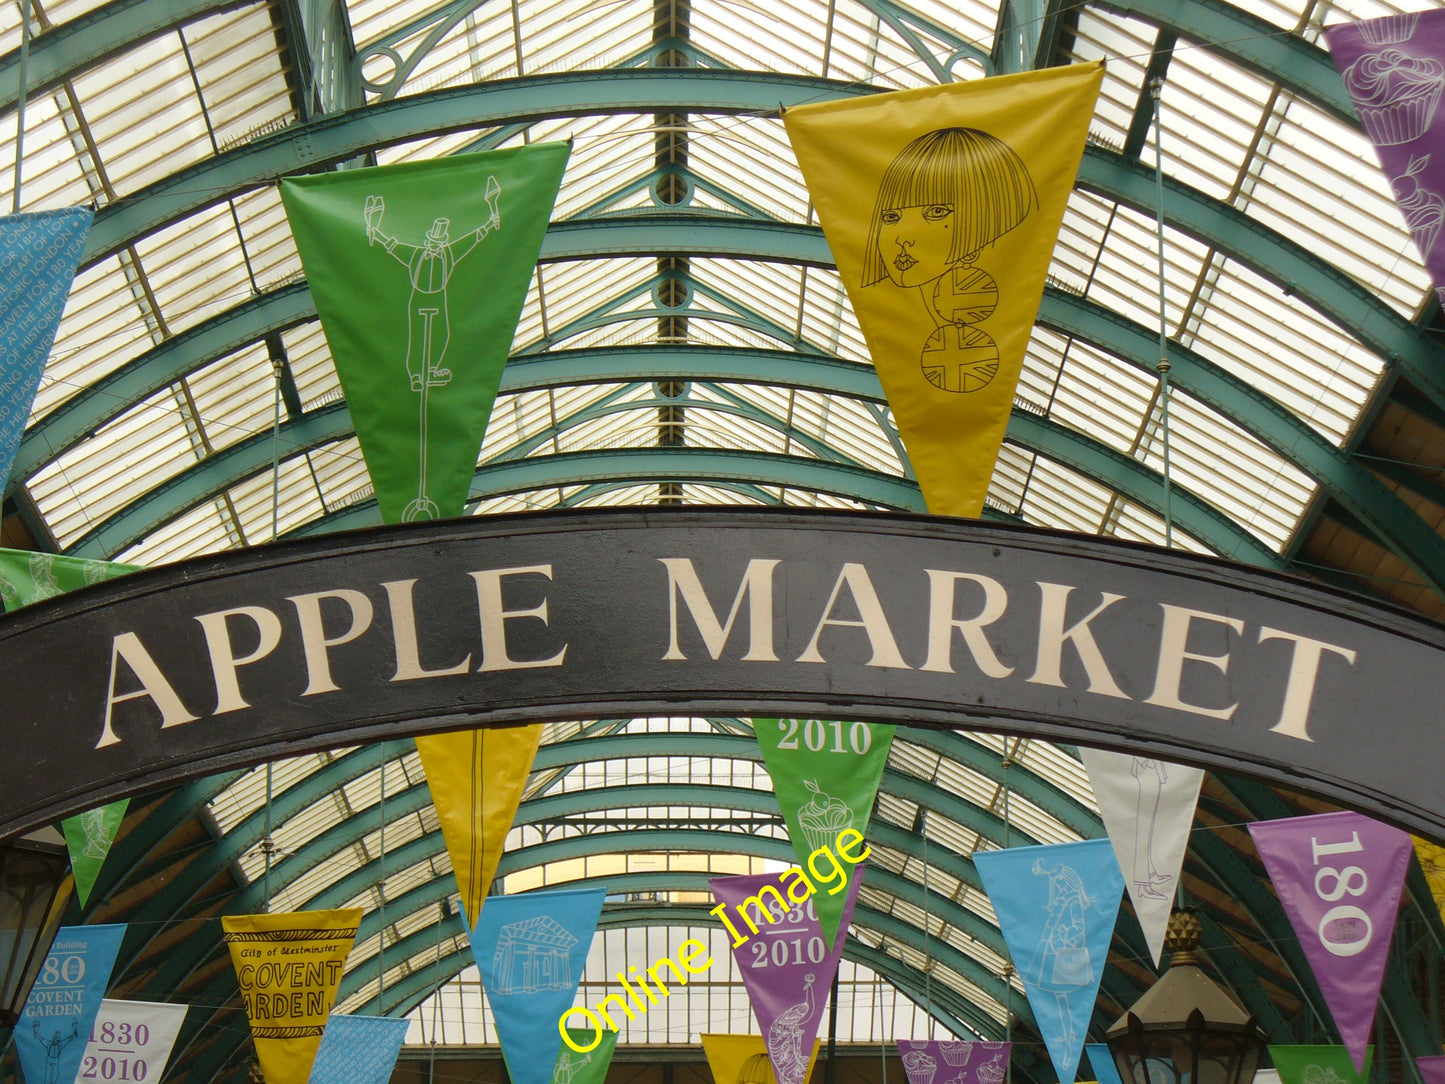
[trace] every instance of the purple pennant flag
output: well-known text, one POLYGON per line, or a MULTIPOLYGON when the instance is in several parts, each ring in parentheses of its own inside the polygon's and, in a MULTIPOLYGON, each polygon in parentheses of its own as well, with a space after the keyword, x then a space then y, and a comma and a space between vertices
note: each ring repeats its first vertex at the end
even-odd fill
POLYGON ((1325 32, 1330 51, 1366 133, 1370 139, 1439 296, 1445 299, 1445 236, 1441 236, 1445 218, 1445 120, 1438 116, 1445 76, 1445 10, 1431 10, 1331 26, 1325 32))
POLYGON ((1004 1084, 1012 1045, 1008 1042, 982 1042, 939 1040, 898 1040, 897 1044, 909 1084, 1004 1084))
POLYGON ((1404 832, 1350 811, 1249 824, 1249 830, 1357 1071, 1362 1071, 1389 948, 1412 848, 1410 837, 1404 832))
POLYGON ((1445 1084, 1445 1055, 1417 1057, 1416 1062, 1423 1084, 1445 1084))
POLYGON ((732 950, 765 1039, 765 1045, 779 1084, 803 1084, 828 991, 838 967, 865 865, 859 865, 850 881, 835 946, 829 950, 813 900, 803 893, 812 886, 797 866, 778 873, 714 878, 709 881, 718 905, 710 912, 719 916, 733 939, 732 950))

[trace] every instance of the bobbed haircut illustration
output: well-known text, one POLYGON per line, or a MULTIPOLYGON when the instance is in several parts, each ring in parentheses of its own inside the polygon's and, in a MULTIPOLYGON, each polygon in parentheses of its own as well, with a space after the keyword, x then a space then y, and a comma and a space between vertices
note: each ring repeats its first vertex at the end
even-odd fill
POLYGON ((888 209, 945 204, 953 206, 955 231, 948 259, 955 263, 989 245, 1021 223, 1036 203, 1035 187, 1023 161, 1010 146, 993 135, 977 129, 952 127, 934 130, 915 139, 902 149, 882 174, 865 252, 862 285, 867 286, 887 277, 887 268, 879 247, 883 213, 888 209))

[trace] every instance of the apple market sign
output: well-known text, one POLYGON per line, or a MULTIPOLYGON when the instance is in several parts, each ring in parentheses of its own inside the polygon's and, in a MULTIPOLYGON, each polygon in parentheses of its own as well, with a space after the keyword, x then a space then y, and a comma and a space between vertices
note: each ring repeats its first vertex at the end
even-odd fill
POLYGON ((1277 574, 1156 548, 974 521, 885 514, 677 509, 596 511, 461 519, 423 527, 382 528, 222 554, 120 578, 0 617, 0 836, 160 785, 315 750, 447 729, 623 714, 727 714, 880 721, 1004 732, 1109 748, 1239 772, 1312 792, 1436 838, 1445 838, 1445 774, 1435 765, 1445 693, 1445 629, 1420 617, 1277 574))

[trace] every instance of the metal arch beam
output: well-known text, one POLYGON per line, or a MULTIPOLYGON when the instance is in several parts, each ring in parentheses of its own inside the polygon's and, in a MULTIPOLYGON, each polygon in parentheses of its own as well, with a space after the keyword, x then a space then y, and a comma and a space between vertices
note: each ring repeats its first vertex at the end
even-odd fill
MULTIPOLYGON (((719 397, 717 401, 695 399, 688 396, 669 398, 657 395, 623 401, 607 401, 589 404, 564 417, 559 417, 555 423, 512 446, 488 463, 516 462, 529 457, 532 452, 549 443, 558 435, 576 427, 615 414, 676 405, 703 414, 714 413, 730 415, 751 421, 760 426, 780 432, 786 427, 784 421, 760 406, 724 393, 718 388, 719 397)), ((868 469, 845 453, 835 450, 824 441, 805 433, 794 432, 789 434, 793 441, 822 461, 859 469, 868 469)))
MULTIPOLYGON (((400 1017, 414 1010, 427 996, 475 962, 467 949, 442 955, 386 990, 397 999, 387 1006, 379 1006, 375 998, 359 1007, 362 1011, 400 1017)), ((605 907, 597 928, 601 930, 647 926, 720 928, 720 923, 705 908, 687 905, 665 905, 661 907, 605 907)), ((850 937, 843 951, 844 958, 866 965, 906 994, 919 1006, 925 1005, 926 982, 916 969, 899 959, 850 937)), ((954 1033, 999 1037, 999 1023, 947 988, 932 990, 936 1018, 954 1033), (941 1001, 949 1006, 948 1013, 940 1017, 936 1004, 941 1001)), ((188 1079, 212 1080, 244 1043, 246 1035, 238 1033, 228 1045, 217 1044, 198 1064, 188 1067, 188 1079)), ((891 932, 898 920, 860 905, 857 911, 859 925, 891 932)), ((414 955, 433 931, 424 929, 388 947, 392 955, 414 955)), ((1034 1070, 1047 1069, 1039 1055, 1023 1050, 1015 1068, 1022 1069, 1029 1080, 1043 1081, 1034 1070)), ((359 988, 354 971, 344 979, 336 1000, 343 1001, 359 988)), ((466 933, 459 919, 449 913, 446 932, 453 936, 466 933)), ((608 885, 631 883, 643 875, 634 874, 608 880, 608 885)), ((705 875, 693 875, 685 879, 706 891, 705 875)), ((568 885, 584 886, 595 882, 583 880, 568 885)))
MULTIPOLYGON (((669 784, 610 788, 595 788, 527 800, 518 810, 518 824, 609 808, 686 806, 721 807, 780 815, 776 799, 770 792, 702 784, 669 784)), ((134 921, 160 923, 175 914, 224 868, 254 844, 256 815, 215 853, 180 876, 135 916, 134 921)), ((273 888, 281 889, 377 826, 379 810, 370 806, 307 842, 296 854, 273 867, 273 888)), ((953 797, 941 789, 890 770, 884 774, 885 789, 921 804, 991 838, 1003 835, 998 817, 953 797)), ((174 953, 156 974, 155 983, 163 989, 175 989, 214 952, 215 945, 200 943, 174 953)), ((313 909, 335 906, 355 897, 362 887, 353 873, 305 902, 313 909)), ((388 814, 406 814, 424 808, 431 800, 428 786, 421 782, 388 799, 388 814)), ((1006 953, 999 933, 968 912, 959 909, 958 922, 999 955, 1006 953)), ((970 862, 945 850, 935 864, 976 890, 982 887, 970 862)), ((292 813, 303 808, 344 780, 330 779, 331 786, 299 786, 283 797, 292 813)), ((877 843, 908 851, 913 838, 893 825, 881 824, 870 830, 877 843)), ((244 913, 265 907, 261 884, 256 882, 236 894, 230 904, 244 913)), ((442 854, 446 846, 438 830, 424 836, 430 843, 425 856, 442 854)), ((122 970, 145 949, 142 943, 120 963, 122 970)), ((583 845, 581 839, 552 844, 573 857, 567 847, 583 845)), ((356 765, 363 771, 374 769, 384 756, 356 765)), ((504 856, 497 876, 517 868, 504 856)), ((594 759, 583 752, 574 753, 568 760, 594 759)), ((751 837, 724 835, 731 843, 751 837)), ((362 869, 373 876, 377 869, 370 863, 362 869)), ((793 852, 784 840, 784 859, 793 852)), ((654 754, 659 744, 672 745, 661 741, 649 745, 654 754)), ((413 852, 410 862, 421 860, 413 852)))
POLYGON ((182 170, 100 212, 89 235, 81 266, 85 268, 149 233, 240 192, 271 183, 284 176, 418 138, 557 118, 622 113, 649 113, 686 105, 688 110, 723 115, 775 115, 780 106, 872 92, 870 87, 828 79, 703 68, 637 68, 583 71, 557 75, 527 76, 412 95, 295 125, 182 170))
MULTIPOLYGON (((29 93, 46 90, 59 84, 64 79, 92 65, 118 55, 172 29, 211 14, 244 6, 250 0, 114 0, 107 4, 46 31, 32 41, 28 61, 27 84, 29 93)), ((0 114, 16 109, 20 65, 18 48, 0 58, 0 114)))
POLYGON ((1142 19, 1211 50, 1235 63, 1284 86, 1297 95, 1308 98, 1336 118, 1356 128, 1360 126, 1335 68, 1326 52, 1293 33, 1228 4, 1214 0, 1099 0, 1099 6, 1126 16, 1142 19))
MULTIPOLYGON (((418 95, 293 127, 181 171, 99 215, 88 241, 87 264, 186 214, 310 164, 344 159, 374 148, 432 133, 559 116, 652 111, 686 102, 690 111, 715 113, 768 112, 791 102, 873 93, 873 88, 830 80, 708 69, 631 69, 530 77, 418 95)), ((1172 225, 1211 244, 1289 291, 1298 284, 1300 295, 1386 357, 1397 357, 1431 389, 1437 384, 1426 361, 1438 366, 1445 353, 1380 301, 1350 284, 1344 275, 1269 228, 1179 182, 1169 180, 1166 210, 1172 225)), ((1120 156, 1089 147, 1079 173, 1083 186, 1134 206, 1153 210, 1154 198, 1139 167, 1120 156)), ((1169 0, 1139 0, 1140 5, 1164 13, 1233 10, 1201 0, 1182 5, 1169 0)), ((1344 93, 1323 51, 1272 29, 1265 42, 1295 41, 1328 68, 1329 85, 1344 93)), ((824 245, 821 263, 832 265, 824 245)), ((1435 402, 1445 407, 1445 390, 1435 402)))
MULTIPOLYGON (((538 755, 546 754, 545 760, 535 766, 538 770, 550 770, 583 759, 605 759, 656 752, 659 745, 671 743, 677 735, 614 735, 545 745, 538 755)), ((905 775, 889 771, 885 790, 898 793, 965 823, 972 823, 968 814, 977 812, 972 806, 937 788, 905 775)), ((690 735, 686 737, 688 755, 719 755, 733 757, 746 753, 748 759, 756 760, 761 756, 754 742, 745 737, 722 735, 690 735)), ((603 789, 534 800, 523 807, 530 816, 559 815, 597 806, 596 798, 608 799, 608 790, 603 789)), ((368 865, 332 887, 312 904, 327 907, 351 898, 375 875, 375 869, 368 865)), ((316 854, 296 856, 303 867, 337 847, 336 839, 353 838, 358 830, 368 830, 375 809, 357 815, 353 823, 333 829, 336 838, 319 845, 308 845, 316 854)), ((388 858, 410 865, 440 851, 441 844, 435 832, 392 853, 388 858)), ((1020 768, 1019 790, 1041 806, 1049 805, 1052 786, 1026 768, 1020 768)), ((914 842, 913 837, 894 825, 880 824, 874 834, 879 843, 907 852, 914 842)), ((977 884, 966 861, 945 851, 941 867, 969 884, 977 884)), ((722 788, 733 798, 770 808, 775 802, 767 792, 722 788)), ((939 739, 988 753, 959 735, 909 731, 908 741, 920 736, 939 739)), ((687 797, 676 788, 657 788, 656 804, 674 805, 687 797)), ((719 788, 697 785, 685 788, 704 804, 713 805, 719 788)), ((640 799, 635 788, 610 788, 618 792, 611 797, 620 805, 635 805, 640 799)), ((160 982, 178 983, 198 961, 193 961, 191 965, 157 978, 160 982)), ((364 921, 363 940, 375 934, 378 921, 373 914, 364 921)), ((405 794, 396 798, 391 810, 406 812, 410 806, 405 794)), ((980 768, 998 770, 997 761, 986 757, 980 768)), ((778 844, 784 862, 790 855, 785 842, 773 841, 778 844)), ((394 902, 405 909, 408 899, 421 899, 413 893, 394 902)), ((505 873, 515 860, 503 859, 505 873)), ((573 841, 574 846, 583 846, 586 841, 573 841)), ((421 907, 435 899, 421 900, 421 907)), ((317 791, 331 789, 318 784, 317 791)), ((1247 1001, 1253 991, 1245 990, 1247 1001)), ((423 791, 420 784, 412 791, 423 791)), ((329 769, 319 775, 333 774, 329 769)))
MULTIPOLYGON (((1227 255, 1301 300, 1378 355, 1398 366, 1403 374, 1437 405, 1445 404, 1445 349, 1355 280, 1281 234, 1249 217, 1246 213, 1166 175, 1165 220, 1181 232, 1227 255)), ((1157 182, 1152 171, 1133 159, 1089 145, 1081 162, 1077 186, 1152 216, 1157 210, 1157 182)), ((1171 10, 1189 5, 1169 3, 1171 10)))
MULTIPOLYGON (((91 892, 92 908, 108 898, 121 885, 134 878, 143 879, 139 869, 177 826, 198 816, 205 803, 244 773, 234 772, 197 779, 174 790, 135 828, 116 841, 104 862, 91 892)), ((82 911, 74 898, 67 912, 67 924, 77 924, 81 919, 82 911)))
MULTIPOLYGON (((470 502, 502 494, 574 484, 627 479, 640 482, 728 480, 815 490, 891 508, 923 512, 924 505, 916 484, 873 471, 780 454, 731 452, 699 448, 643 448, 562 454, 481 466, 472 482, 470 502)), ((265 433, 218 454, 156 488, 65 550, 68 555, 100 557, 120 552, 198 504, 271 467, 271 436, 265 433)), ((345 403, 337 403, 282 426, 280 446, 283 459, 353 435, 345 403)), ((299 537, 379 521, 374 501, 366 501, 340 513, 317 520, 286 537, 299 537)), ((1186 516, 1179 516, 1180 527, 1185 530, 1186 516)))
MULTIPOLYGON (((130 922, 161 924, 177 916, 209 882, 263 839, 266 813, 261 808, 236 826, 214 845, 207 861, 192 866, 147 898, 143 904, 130 914, 130 922)), ((376 769, 399 753, 398 743, 379 743, 358 748, 339 758, 325 769, 312 774, 273 798, 272 817, 283 820, 299 813, 344 783, 376 769)), ((115 965, 116 974, 121 974, 139 958, 150 943, 147 939, 126 949, 124 945, 115 965)), ((172 826, 162 823, 163 832, 172 826)))
MULTIPOLYGON (((582 853, 614 853, 622 850, 657 849, 707 851, 718 833, 695 829, 616 833, 536 845, 504 855, 497 876, 582 853)), ((995 1000, 1003 1003, 1005 983, 972 958, 935 938, 927 944, 931 954, 983 991, 996 990, 995 1000)), ((920 951, 924 948, 921 929, 860 904, 855 908, 855 921, 860 927, 876 929, 904 941, 920 951)), ((655 889, 664 877, 672 887, 706 889, 706 875, 669 872, 607 877, 608 887, 634 883, 655 889)), ((728 839, 739 844, 738 851, 787 863, 794 857, 789 842, 740 834, 728 839)), ((223 972, 195 996, 196 1003, 216 1005, 219 1012, 234 983, 223 972)), ((424 929, 388 946, 387 952, 391 957, 407 958, 431 941, 432 930, 424 929)), ((1106 981, 1116 999, 1131 999, 1139 993, 1117 972, 1106 981)), ((371 980, 354 968, 343 981, 342 998, 371 980)), ((442 975, 429 977, 419 990, 429 990, 472 961, 463 954, 461 964, 442 975)), ((904 880, 896 875, 873 869, 873 883, 904 880)), ((192 1066, 189 1076, 205 1080, 216 1069, 192 1066)), ((317 906, 330 906, 333 899, 341 899, 330 891, 318 899, 317 906)), ((1017 1012, 1032 1026, 1032 1014, 1025 1003, 1019 1005, 1017 1012)), ((578 887, 599 882, 584 879, 567 884, 578 887)), ((406 1000, 406 987, 391 988, 402 995, 397 1002, 406 1000)), ((228 1050, 219 1059, 222 1065, 233 1053, 228 1050)))
MULTIPOLYGON (((1289 412, 1191 352, 1175 345, 1170 351, 1182 367, 1176 379, 1316 477, 1430 581, 1439 585, 1445 578, 1445 544, 1369 472, 1348 462, 1289 412)), ((118 395, 142 396, 173 380, 203 358, 244 341, 260 327, 272 329, 305 319, 310 311, 304 286, 277 291, 274 302, 249 301, 229 315, 146 355, 146 360, 122 368, 92 394, 82 395, 36 427, 22 446, 13 485, 114 414, 118 395)), ((738 220, 721 223, 690 222, 667 215, 641 215, 623 221, 563 223, 550 230, 542 255, 548 259, 572 259, 603 251, 636 253, 675 248, 812 263, 827 262, 826 245, 817 229, 738 220)), ((1153 349, 1140 327, 1089 303, 1054 290, 1047 292, 1041 322, 1090 339, 1138 365, 1148 365, 1153 349)), ((866 383, 866 366, 854 369, 859 385, 866 383)))
MULTIPOLYGON (((750 452, 727 452, 688 448, 616 450, 603 454, 569 453, 480 468, 472 486, 469 501, 507 492, 609 480, 708 482, 719 478, 815 490, 894 508, 923 511, 925 506, 915 483, 810 460, 750 452), (862 489, 848 486, 851 479, 872 483, 862 489)), ((1136 461, 1068 428, 1018 411, 1011 419, 1005 439, 1097 480, 1157 514, 1163 514, 1163 477, 1136 461)), ((1179 528, 1223 555, 1259 566, 1288 570, 1292 565, 1220 512, 1176 484, 1172 489, 1174 519, 1179 528)), ((374 500, 367 500, 307 524, 286 537, 300 537, 373 525, 380 522, 374 500)), ((269 440, 257 450, 259 469, 270 464, 269 440)), ((173 508, 167 518, 181 513, 173 508)))
MULTIPOLYGON (((519 491, 630 478, 636 481, 705 481, 720 479, 816 490, 897 509, 924 511, 916 483, 881 473, 792 456, 684 448, 651 448, 563 454, 481 466, 473 480, 468 500, 519 491)), ((72 544, 65 552, 75 556, 109 558, 194 507, 270 467, 275 446, 266 432, 231 446, 161 484, 72 544)), ((1163 509, 1163 478, 1139 462, 1074 431, 1026 413, 1014 413, 1006 436, 1009 440, 1097 480, 1158 514, 1163 509)), ((1289 568, 1290 564, 1214 508, 1177 485, 1173 489, 1173 508, 1179 527, 1223 555, 1264 567, 1289 568)), ((353 431, 344 402, 337 402, 282 424, 279 443, 283 459, 350 436, 353 431)), ((373 500, 311 522, 288 537, 299 537, 376 523, 378 514, 373 500)))
MULTIPOLYGON (((1445 595, 1445 539, 1424 523, 1418 514, 1364 465, 1331 444, 1293 412, 1190 349, 1172 341, 1168 344, 1171 381, 1245 430, 1317 482, 1409 564, 1435 590, 1445 595)), ((1140 325, 1098 305, 1058 290, 1047 291, 1038 318, 1041 324, 1085 340, 1152 374, 1158 353, 1158 333, 1150 333, 1140 325)))
MULTIPOLYGON (((1171 343, 1175 382, 1255 435, 1314 478, 1434 584, 1445 584, 1445 543, 1370 472, 1338 451, 1291 413, 1190 350, 1171 343)), ((573 352, 514 359, 504 371, 502 392, 587 381, 617 380, 624 370, 635 380, 679 375, 777 383, 882 401, 883 393, 872 367, 838 359, 760 350, 658 347, 573 352)), ((203 328, 189 344, 176 339, 152 352, 140 367, 126 367, 47 417, 26 436, 13 477, 16 485, 23 484, 25 470, 36 470, 120 411, 116 404, 121 382, 139 399, 203 363, 211 350, 246 341, 247 333, 238 333, 228 318, 203 328)), ((1094 304, 1061 291, 1047 290, 1038 320, 1045 325, 1089 341, 1142 368, 1151 366, 1156 340, 1140 326, 1094 304)), ((308 296, 304 286, 287 288, 235 318, 253 318, 269 329, 303 320, 308 296)), ((1016 415, 1017 426, 1028 427, 1029 419, 1016 415)))

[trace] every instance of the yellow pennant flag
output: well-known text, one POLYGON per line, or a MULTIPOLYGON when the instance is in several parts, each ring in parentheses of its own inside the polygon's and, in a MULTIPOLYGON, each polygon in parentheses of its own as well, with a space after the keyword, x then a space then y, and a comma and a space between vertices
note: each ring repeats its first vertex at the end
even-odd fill
POLYGON ((785 126, 930 512, 958 516, 979 516, 1009 416, 1016 386, 1068 197, 1074 182, 1104 71, 1099 62, 796 107, 785 111, 785 126))
MULTIPOLYGON (((779 1084, 767 1054, 764 1039, 756 1035, 711 1034, 703 1033, 701 1038, 707 1060, 713 1076, 714 1084, 779 1084)), ((810 1081, 821 1043, 815 1038, 803 1082, 810 1081)))
POLYGON ((222 916, 223 931, 244 1000, 260 1067, 266 1084, 307 1084, 319 1044, 342 977, 345 960, 357 933, 362 915, 360 907, 324 911, 222 916))
POLYGON ((475 926, 502 853, 506 836, 511 829, 542 734, 542 724, 423 736, 415 739, 461 893, 469 931, 475 926))

